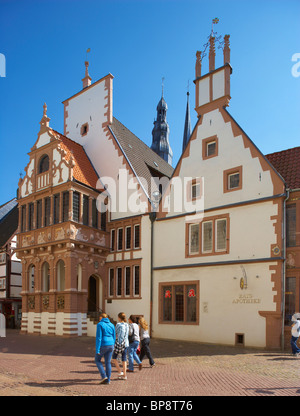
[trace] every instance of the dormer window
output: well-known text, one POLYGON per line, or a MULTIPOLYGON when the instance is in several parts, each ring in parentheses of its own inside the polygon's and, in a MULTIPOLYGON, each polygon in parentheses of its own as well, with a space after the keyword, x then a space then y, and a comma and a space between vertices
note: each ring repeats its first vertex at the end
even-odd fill
POLYGON ((38 174, 43 173, 49 170, 49 156, 47 155, 43 155, 40 160, 38 168, 38 174))

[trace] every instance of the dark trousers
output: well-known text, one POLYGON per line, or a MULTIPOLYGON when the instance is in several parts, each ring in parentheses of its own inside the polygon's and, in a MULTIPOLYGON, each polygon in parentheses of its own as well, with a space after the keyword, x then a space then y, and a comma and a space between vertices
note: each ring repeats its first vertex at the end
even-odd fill
POLYGON ((154 361, 151 354, 149 345, 150 343, 150 338, 146 338, 141 341, 141 345, 140 360, 142 361, 145 355, 146 355, 149 360, 150 365, 153 365, 154 363, 154 361))

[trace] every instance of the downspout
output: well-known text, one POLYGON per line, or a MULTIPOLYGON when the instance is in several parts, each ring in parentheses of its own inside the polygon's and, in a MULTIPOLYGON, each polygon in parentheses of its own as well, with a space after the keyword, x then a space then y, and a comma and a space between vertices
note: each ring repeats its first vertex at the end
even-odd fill
POLYGON ((286 201, 289 199, 290 191, 289 189, 286 189, 286 197, 283 202, 283 229, 282 231, 283 235, 282 239, 283 245, 283 254, 282 275, 282 319, 281 338, 281 348, 283 352, 284 350, 284 340, 285 318, 285 302, 286 280, 286 201))
POLYGON ((156 211, 152 211, 149 215, 149 218, 151 222, 151 242, 150 269, 150 326, 150 337, 152 337, 153 317, 153 268, 154 262, 153 264, 154 254, 153 256, 154 248, 154 223, 156 219, 156 211))

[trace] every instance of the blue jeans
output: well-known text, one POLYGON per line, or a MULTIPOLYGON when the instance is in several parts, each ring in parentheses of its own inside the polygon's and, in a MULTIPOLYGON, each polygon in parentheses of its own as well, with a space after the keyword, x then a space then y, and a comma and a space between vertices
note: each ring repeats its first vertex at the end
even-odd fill
POLYGON ((114 344, 110 346, 102 346, 100 349, 100 353, 95 355, 95 362, 100 373, 102 379, 106 378, 107 376, 108 382, 110 382, 111 372, 111 360, 114 348, 114 344), (104 357, 105 363, 105 367, 106 371, 104 371, 103 365, 101 362, 102 357, 104 357))
POLYGON ((141 364, 139 357, 136 352, 139 345, 139 341, 135 341, 131 343, 130 342, 128 349, 128 360, 129 362, 128 369, 132 371, 134 370, 134 360, 139 364, 141 364))
POLYGON ((295 354, 300 353, 300 349, 297 345, 297 342, 298 338, 292 336, 291 339, 290 343, 292 348, 292 353, 295 354))

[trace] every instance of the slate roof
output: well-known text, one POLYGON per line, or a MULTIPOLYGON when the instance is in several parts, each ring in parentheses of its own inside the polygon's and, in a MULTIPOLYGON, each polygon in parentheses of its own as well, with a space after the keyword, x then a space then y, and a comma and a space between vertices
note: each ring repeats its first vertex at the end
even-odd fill
POLYGON ((16 231, 18 227, 18 204, 16 198, 15 198, 0 206, 0 248, 4 246, 11 237, 16 231))
POLYGON ((151 181, 151 177, 160 177, 165 176, 171 178, 174 168, 152 150, 119 121, 114 116, 113 122, 110 128, 130 163, 137 176, 146 180, 148 185, 148 189, 150 190, 151 181))
POLYGON ((266 157, 278 172, 284 179, 289 189, 300 189, 300 147, 293 148, 281 151, 266 155, 266 157))
POLYGON ((75 164, 73 171, 73 178, 76 180, 93 188, 96 189, 96 184, 99 177, 85 151, 83 147, 79 144, 68 138, 55 130, 51 129, 56 136, 61 142, 61 146, 66 152, 65 160, 69 161, 72 154, 75 164))

